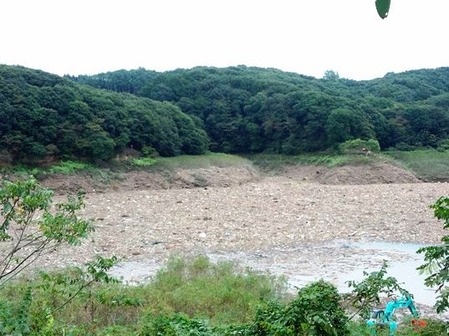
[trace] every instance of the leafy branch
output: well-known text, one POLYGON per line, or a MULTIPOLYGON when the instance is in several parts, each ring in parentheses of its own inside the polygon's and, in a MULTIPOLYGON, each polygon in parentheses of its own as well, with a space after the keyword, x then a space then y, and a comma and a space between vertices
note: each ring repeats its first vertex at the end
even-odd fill
MULTIPOLYGON (((418 249, 417 253, 424 253, 424 264, 417 268, 422 272, 428 274, 425 280, 425 285, 428 287, 437 288, 435 290, 438 294, 435 306, 438 313, 446 311, 449 307, 449 291, 446 286, 449 281, 449 235, 444 235, 441 240, 442 244, 441 245, 425 247, 418 249)), ((449 229, 449 197, 442 196, 435 203, 430 206, 434 211, 434 216, 439 220, 443 220, 443 229, 449 229)))
POLYGON ((51 190, 41 187, 34 178, 22 181, 2 181, 0 188, 0 285, 17 275, 43 254, 52 251, 62 244, 77 245, 94 230, 91 221, 79 218, 77 212, 84 207, 84 196, 81 192, 76 196, 68 196, 67 201, 52 205, 53 194, 51 190))
POLYGON ((376 0, 375 4, 376 6, 377 11, 380 17, 383 19, 387 17, 389 12, 391 0, 376 0))
POLYGON ((381 304, 381 296, 390 297, 398 293, 402 295, 410 295, 408 291, 401 287, 396 278, 390 276, 386 277, 388 265, 385 260, 379 271, 369 273, 364 271, 363 273, 365 277, 361 282, 351 281, 347 281, 348 287, 353 288, 352 293, 352 298, 349 304, 356 310, 350 318, 351 319, 358 315, 362 316, 364 318, 368 317, 373 307, 377 306, 381 304))

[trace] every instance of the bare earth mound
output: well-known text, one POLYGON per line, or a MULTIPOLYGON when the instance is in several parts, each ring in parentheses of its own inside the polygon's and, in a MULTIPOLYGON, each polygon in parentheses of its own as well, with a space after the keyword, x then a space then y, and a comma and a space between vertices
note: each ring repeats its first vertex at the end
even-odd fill
POLYGON ((75 193, 81 189, 88 193, 94 193, 112 191, 149 190, 180 189, 212 186, 215 187, 227 187, 232 185, 245 183, 258 180, 262 177, 252 166, 243 166, 241 167, 215 167, 195 169, 179 169, 175 171, 156 172, 144 171, 134 171, 126 173, 118 174, 112 182, 106 183, 99 182, 98 179, 86 174, 73 175, 55 174, 44 179, 41 183, 44 186, 56 191, 57 194, 75 193))
POLYGON ((391 164, 379 162, 368 165, 350 165, 331 168, 316 166, 293 166, 285 168, 281 175, 293 178, 299 178, 324 184, 336 184, 355 185, 370 184, 393 183, 417 183, 421 181, 412 173, 408 171, 391 164))

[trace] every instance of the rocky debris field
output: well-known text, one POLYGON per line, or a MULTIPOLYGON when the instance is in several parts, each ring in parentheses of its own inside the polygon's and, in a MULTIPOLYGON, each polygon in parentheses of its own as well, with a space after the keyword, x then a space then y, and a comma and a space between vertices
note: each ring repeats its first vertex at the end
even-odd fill
MULTIPOLYGON (((313 167, 290 167, 279 173, 268 176, 259 172, 251 166, 177 171, 168 176, 159 173, 135 172, 123 177, 119 182, 109 186, 95 186, 92 182, 59 177, 43 181, 44 185, 54 188, 62 193, 82 187, 87 191, 86 207, 82 215, 95 220, 95 233, 79 247, 65 248, 42 258, 38 267, 51 267, 85 263, 97 255, 109 256, 115 255, 122 261, 115 273, 131 283, 141 281, 150 276, 171 256, 193 257, 197 255, 208 255, 213 261, 228 260, 265 272, 286 276, 292 285, 300 285, 310 280, 323 278, 336 283, 341 282, 342 276, 381 266, 384 259, 393 262, 413 260, 410 252, 368 246, 370 242, 387 242, 393 244, 413 243, 418 245, 438 244, 443 233, 442 226, 435 218, 429 206, 441 196, 449 194, 448 183, 422 183, 412 174, 397 167, 384 163, 371 166, 342 167, 333 169, 313 167)), ((407 268, 402 276, 409 277, 407 268)))

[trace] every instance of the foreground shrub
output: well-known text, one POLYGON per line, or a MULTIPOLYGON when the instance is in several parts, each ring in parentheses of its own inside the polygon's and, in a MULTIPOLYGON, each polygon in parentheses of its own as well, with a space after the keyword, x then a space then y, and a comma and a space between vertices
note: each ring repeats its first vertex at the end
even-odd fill
POLYGON ((250 327, 245 335, 305 335, 329 336, 350 335, 347 326, 348 319, 340 304, 340 296, 337 290, 333 285, 321 280, 299 289, 297 298, 285 306, 285 307, 278 303, 271 303, 258 311, 255 323, 250 327))
POLYGON ((342 153, 347 154, 366 154, 369 152, 376 152, 376 153, 380 151, 380 146, 378 141, 373 139, 366 140, 358 139, 354 139, 352 140, 348 140, 343 143, 339 145, 339 149, 342 153))
POLYGON ((150 316, 138 334, 140 336, 152 336, 156 335, 173 336, 193 335, 198 336, 218 336, 222 335, 213 331, 206 320, 199 320, 191 319, 182 314, 176 314, 170 317, 162 316, 154 317, 150 316))
POLYGON ((88 321, 92 322, 97 315, 94 306, 95 301, 94 294, 102 285, 106 286, 117 282, 106 273, 116 263, 116 257, 106 258, 97 257, 95 261, 87 263, 85 268, 74 267, 63 271, 51 273, 41 273, 39 277, 24 279, 18 279, 0 288, 0 335, 57 335, 66 333, 67 325, 81 325, 88 321))

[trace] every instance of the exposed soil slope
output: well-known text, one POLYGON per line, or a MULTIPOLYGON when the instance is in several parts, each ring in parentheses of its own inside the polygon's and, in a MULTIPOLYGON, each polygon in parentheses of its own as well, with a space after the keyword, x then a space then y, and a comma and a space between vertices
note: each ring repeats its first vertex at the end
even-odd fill
MULTIPOLYGON (((43 185, 54 190, 59 194, 64 194, 76 192, 81 189, 89 193, 113 191, 146 190, 177 189, 201 187, 227 187, 257 181, 267 177, 251 165, 236 167, 217 167, 194 169, 179 169, 175 171, 156 172, 142 171, 136 171, 120 174, 110 183, 102 183, 86 174, 72 175, 54 174, 42 181, 43 185)), ((276 174, 287 178, 307 182, 314 182, 329 185, 358 185, 392 183, 417 183, 421 181, 410 172, 388 163, 379 162, 368 165, 350 165, 331 168, 320 166, 287 166, 276 174)))

